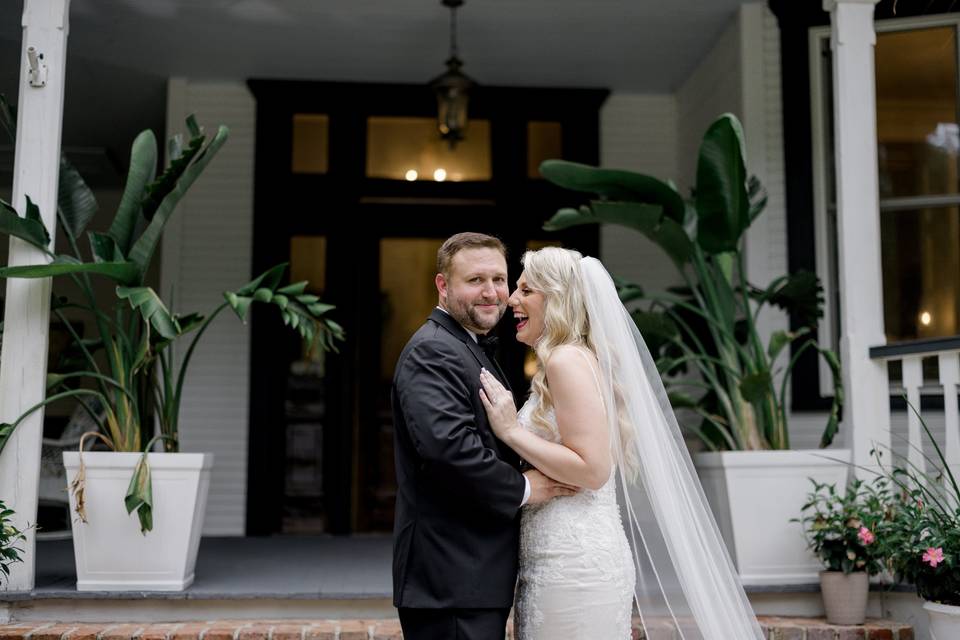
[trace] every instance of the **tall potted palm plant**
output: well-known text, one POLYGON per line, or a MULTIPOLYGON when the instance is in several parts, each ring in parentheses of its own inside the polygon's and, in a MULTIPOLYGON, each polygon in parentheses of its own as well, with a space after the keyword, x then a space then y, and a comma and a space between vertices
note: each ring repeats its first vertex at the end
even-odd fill
MULTIPOLYGON (((0 268, 0 278, 67 278, 81 294, 77 300, 54 297, 53 312, 70 332, 85 361, 85 369, 48 375, 48 396, 13 424, 0 424, 0 449, 23 417, 53 401, 71 398, 78 400, 101 428, 84 436, 101 440, 109 451, 80 451, 63 453, 69 485, 79 590, 181 590, 192 582, 209 483, 212 454, 179 452, 179 410, 188 367, 198 342, 219 315, 229 308, 243 321, 253 303, 274 305, 290 327, 315 348, 330 349, 344 332, 327 314, 333 308, 306 292, 306 281, 283 286, 285 264, 277 265, 236 290, 225 292, 221 303, 205 315, 173 313, 144 280, 166 224, 184 195, 228 139, 227 129, 221 126, 209 140, 191 115, 187 120, 187 143, 179 136, 170 141, 168 166, 157 176, 157 143, 152 131, 143 131, 132 144, 130 166, 120 203, 107 233, 87 232, 89 252, 81 252, 79 239, 97 208, 93 195, 72 165, 61 162, 58 216, 71 251, 60 255, 48 249, 50 235, 29 198, 23 217, 9 204, 0 200, 0 232, 31 243, 49 256, 49 264, 0 268), (83 337, 66 311, 85 316, 96 330, 95 338, 83 337), (104 277, 115 285, 108 300, 100 299, 91 279, 104 277), (175 358, 173 348, 183 338, 187 348, 175 358)), ((10 131, 15 125, 11 109, 0 102, 0 119, 10 131)))
MULTIPOLYGON (((843 483, 847 473, 844 464, 790 449, 787 392, 794 365, 804 352, 815 351, 829 363, 834 379, 833 403, 821 439, 821 447, 830 445, 838 427, 843 396, 837 355, 815 343, 813 329, 822 312, 822 293, 814 275, 805 272, 783 275, 760 289, 747 281, 742 237, 767 204, 760 182, 746 174, 742 128, 735 115, 723 114, 706 131, 699 150, 696 183, 691 199, 685 200, 672 183, 634 172, 593 167, 560 160, 545 160, 540 169, 545 178, 562 187, 593 195, 585 205, 559 210, 543 227, 552 231, 583 224, 617 224, 639 231, 663 250, 682 276, 685 285, 662 293, 645 292, 639 285, 621 280, 620 291, 655 358, 675 409, 683 411, 685 428, 701 440, 706 451, 693 456, 720 527, 745 584, 769 584, 816 581, 818 564, 807 548, 800 528, 788 522, 805 502, 809 476, 821 483, 843 483), (757 327, 758 314, 771 305, 789 311, 800 326, 792 331, 775 331, 765 341, 757 327)), ((849 452, 833 450, 830 457, 843 459, 849 452)))

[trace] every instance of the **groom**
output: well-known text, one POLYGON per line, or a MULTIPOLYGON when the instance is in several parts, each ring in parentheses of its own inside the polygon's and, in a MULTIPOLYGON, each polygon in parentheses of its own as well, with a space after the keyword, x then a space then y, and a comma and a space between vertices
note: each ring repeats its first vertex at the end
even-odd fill
POLYGON ((536 503, 574 492, 533 469, 521 474, 519 457, 493 435, 478 393, 481 366, 494 373, 505 386, 508 382, 493 357, 493 348, 487 336, 505 313, 508 291, 505 245, 493 237, 476 233, 460 233, 446 240, 438 252, 436 283, 439 295, 438 306, 406 345, 396 365, 392 394, 398 491, 396 506, 393 566, 394 604, 398 609, 405 640, 503 639, 517 575, 519 507, 536 503))

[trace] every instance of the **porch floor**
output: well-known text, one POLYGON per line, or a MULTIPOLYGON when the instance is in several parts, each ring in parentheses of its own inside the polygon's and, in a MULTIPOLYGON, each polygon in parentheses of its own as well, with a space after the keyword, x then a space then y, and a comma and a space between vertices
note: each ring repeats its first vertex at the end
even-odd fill
MULTIPOLYGON (((36 552, 36 588, 28 592, 0 592, 0 640, 294 640, 330 638, 400 638, 392 603, 391 542, 390 535, 357 535, 349 537, 256 537, 204 538, 201 542, 194 583, 182 592, 77 592, 72 540, 40 540, 36 552), (181 625, 185 621, 209 621, 202 624, 181 625), (156 623, 177 623, 153 628, 156 623), (356 627, 356 634, 345 632, 356 627)), ((768 637, 797 639, 830 638, 913 640, 913 630, 907 625, 876 619, 868 627, 848 628, 832 627, 816 617, 820 599, 818 584, 747 587, 758 614, 776 614, 792 616, 760 615, 768 637)))
MULTIPOLYGON (((263 598, 302 599, 374 599, 391 598, 392 589, 391 566, 392 543, 390 535, 356 535, 349 537, 320 536, 312 537, 218 537, 201 539, 194 584, 182 592, 138 592, 135 596, 153 599, 204 599, 209 600, 263 598)), ((72 540, 37 542, 35 589, 31 592, 2 594, 2 600, 31 599, 131 598, 130 592, 77 592, 75 562, 72 540)))

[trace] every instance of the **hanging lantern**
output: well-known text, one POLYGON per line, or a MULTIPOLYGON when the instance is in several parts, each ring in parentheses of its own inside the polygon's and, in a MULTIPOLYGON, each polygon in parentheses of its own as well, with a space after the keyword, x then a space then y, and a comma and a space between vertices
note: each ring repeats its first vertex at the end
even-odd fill
POLYGON ((447 71, 431 81, 430 85, 436 95, 438 107, 437 127, 441 138, 447 140, 452 150, 459 141, 464 140, 464 133, 467 126, 469 91, 476 83, 461 71, 463 64, 457 55, 456 22, 456 9, 463 4, 463 0, 441 0, 442 4, 451 9, 450 32, 450 53, 446 63, 447 71))

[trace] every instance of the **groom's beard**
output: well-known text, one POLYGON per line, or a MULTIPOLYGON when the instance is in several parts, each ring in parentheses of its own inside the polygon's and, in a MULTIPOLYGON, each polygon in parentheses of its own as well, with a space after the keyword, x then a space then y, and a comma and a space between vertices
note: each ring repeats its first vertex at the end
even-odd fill
POLYGON ((506 311, 506 302, 498 298, 492 301, 481 298, 468 301, 448 295, 446 307, 447 312, 464 327, 479 333, 486 333, 493 329, 498 323, 506 311), (482 304, 497 304, 497 313, 495 317, 489 314, 481 314, 476 305, 482 304))

